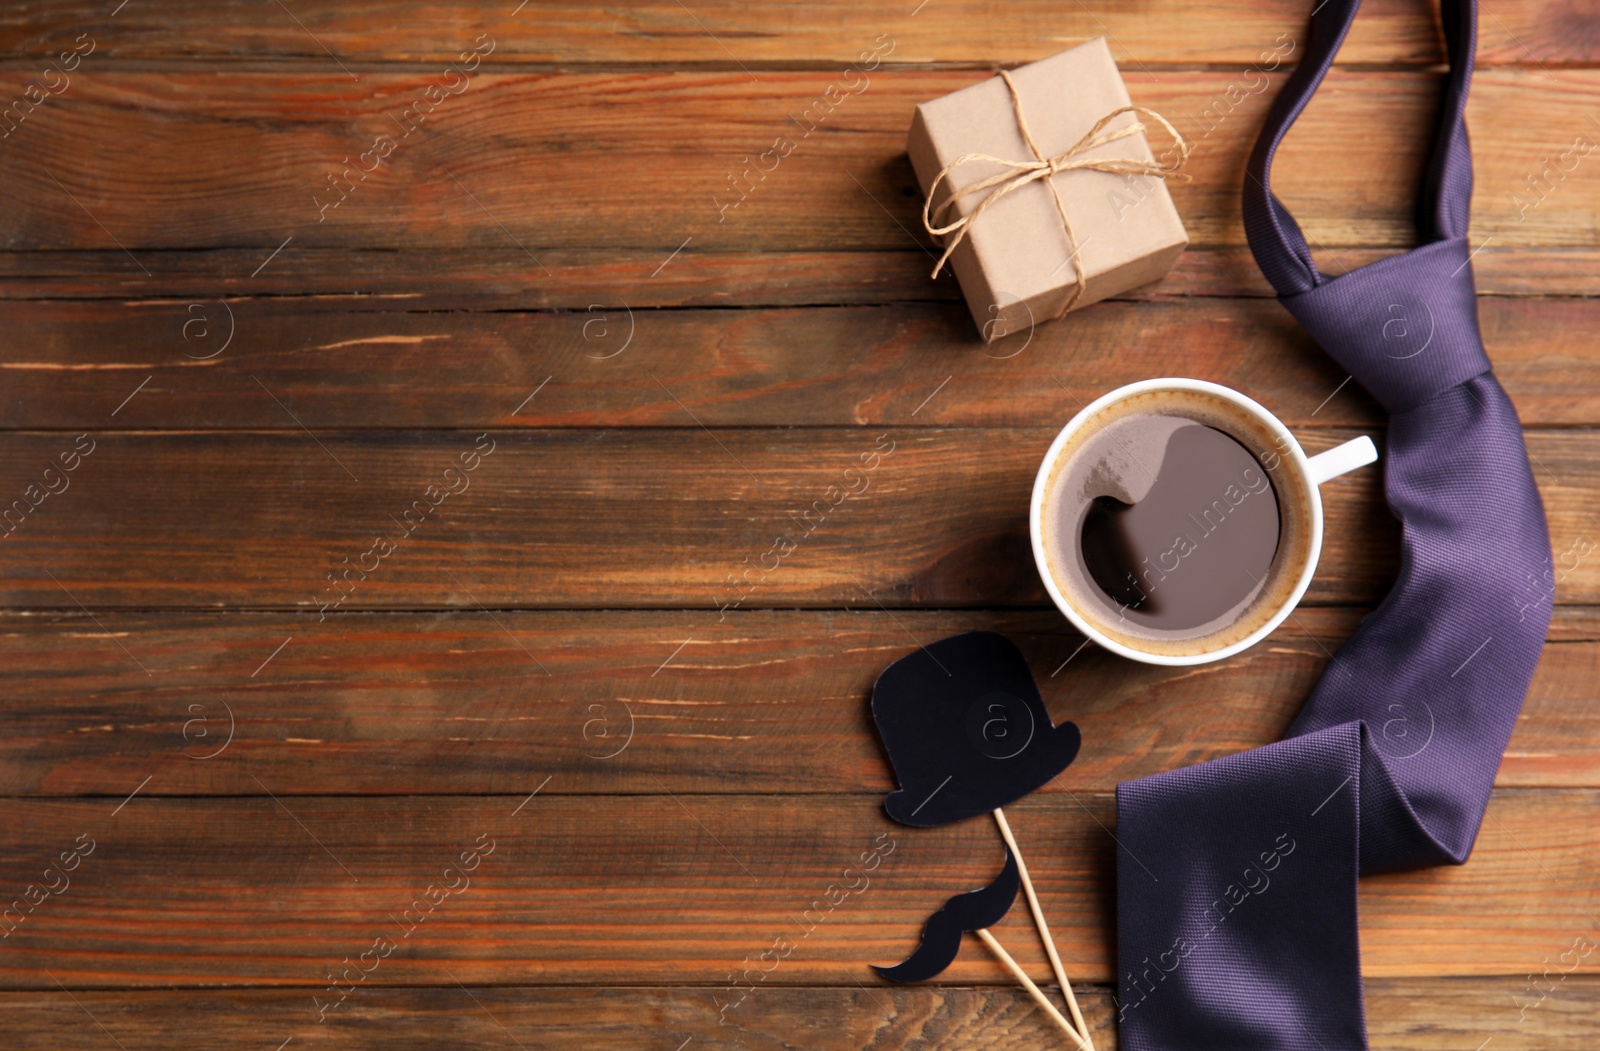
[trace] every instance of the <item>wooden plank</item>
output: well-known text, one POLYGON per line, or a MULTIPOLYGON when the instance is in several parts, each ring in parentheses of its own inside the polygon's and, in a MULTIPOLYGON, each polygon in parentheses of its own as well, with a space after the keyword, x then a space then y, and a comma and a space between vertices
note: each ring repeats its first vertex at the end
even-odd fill
MULTIPOLYGON (((0 252, 0 300, 182 298, 182 306, 236 297, 302 295, 346 303, 351 309, 565 309, 579 311, 651 307, 855 305, 961 300, 951 275, 930 281, 928 257, 908 244, 904 250, 833 252, 684 252, 660 273, 661 253, 625 249, 561 249, 539 254, 550 275, 534 269, 519 249, 422 250, 302 249, 292 244, 273 257, 271 248, 140 252, 151 272, 147 277, 118 250, 0 252)), ((1477 288, 1483 296, 1600 296, 1600 249, 1592 247, 1500 247, 1491 243, 1472 259, 1477 288)), ((1190 248, 1165 279, 1116 298, 1137 301, 1174 296, 1264 297, 1272 294, 1246 248, 1190 248)), ((1340 249, 1338 259, 1347 267, 1365 265, 1394 252, 1381 249, 1340 249)))
MULTIPOLYGON (((0 550, 0 598, 7 606, 279 606, 317 611, 344 608, 647 606, 696 607, 709 613, 742 605, 1039 605, 1044 600, 1028 548, 1024 513, 1034 473, 1053 432, 1042 430, 690 430, 498 432, 482 442, 492 453, 471 476, 455 467, 458 455, 474 455, 474 436, 458 432, 158 434, 120 432, 76 439, 65 433, 7 435, 0 490, 23 500, 55 458, 94 443, 66 490, 21 520, 0 550), (465 492, 449 497, 444 471, 465 492)), ((1375 600, 1393 572, 1393 534, 1374 477, 1343 479, 1329 493, 1328 572, 1316 586, 1315 601, 1375 600)), ((1587 469, 1562 459, 1557 475, 1577 487, 1577 503, 1552 495, 1555 521, 1567 525, 1582 505, 1587 469)), ((145 388, 123 412, 131 425, 160 412, 161 391, 145 388)), ((1592 443, 1582 435, 1550 435, 1548 456, 1584 454, 1592 443)), ((1579 602, 1600 575, 1581 565, 1562 597, 1579 602)), ((1307 433, 1308 439, 1331 445, 1340 432, 1307 433)))
MULTIPOLYGON (((333 798, 14 800, 0 813, 0 833, 12 847, 0 861, 0 879, 19 900, 58 854, 81 843, 71 882, 14 923, 0 958, 0 983, 9 988, 293 983, 306 988, 305 1022, 317 1018, 309 995, 382 937, 394 940, 376 980, 404 984, 589 984, 682 983, 723 985, 783 936, 797 944, 765 984, 832 985, 909 954, 929 913, 953 894, 987 882, 1000 856, 998 833, 987 820, 922 831, 893 825, 869 796, 541 796, 333 798), (476 843, 484 852, 468 874, 453 868, 476 843), (412 907, 431 893, 437 905, 412 907)), ((1502 975, 1516 978, 1594 928, 1592 855, 1600 845, 1600 792, 1586 789, 1499 789, 1468 865, 1363 880, 1360 907, 1364 972, 1376 976, 1502 975)), ((1008 809, 1065 959, 1082 982, 1110 980, 1112 934, 1113 802, 1108 794, 1033 796, 1008 809)), ((996 934, 1041 982, 1048 972, 1025 910, 1013 909, 996 934)), ((947 985, 995 981, 994 961, 969 951, 940 978, 947 985)), ((1592 955, 1578 972, 1600 973, 1592 955)))
MULTIPOLYGON (((1306 609, 1246 655, 1198 669, 1145 667, 1088 647, 1056 613, 854 612, 735 612, 725 619, 675 612, 347 614, 318 626, 313 616, 113 613, 6 617, 0 636, 0 795, 120 797, 149 775, 143 795, 262 795, 264 782, 277 794, 525 793, 554 776, 544 793, 884 793, 895 786, 865 706, 876 674, 917 645, 965 630, 1001 630, 1024 648, 1054 719, 1076 721, 1086 743, 1079 757, 1047 791, 1109 791, 1119 782, 1257 747, 1281 737, 1333 651, 1356 626, 1359 609, 1306 609)), ((1591 610, 1561 609, 1498 775, 1501 786, 1600 787, 1599 628, 1591 610)), ((1373 728, 1394 755, 1423 731, 1423 709, 1373 728)))
MULTIPOLYGON (((257 259, 294 238, 293 247, 523 249, 530 284, 546 277, 539 253, 552 249, 656 249, 658 262, 640 284, 684 252, 897 250, 919 241, 920 201, 903 145, 913 105, 979 80, 978 72, 886 71, 823 117, 814 103, 834 81, 831 73, 771 73, 754 83, 742 73, 481 74, 422 123, 400 118, 434 79, 432 75, 375 73, 346 86, 313 73, 209 72, 113 72, 77 79, 55 107, 43 106, 10 135, 19 148, 0 151, 0 175, 17 205, 0 215, 0 243, 16 249, 128 249, 128 273, 147 272, 138 254, 147 248, 255 248, 257 259), (778 142, 771 174, 742 172, 778 142), (97 150, 114 128, 122 149, 97 150)), ((1340 266, 1340 247, 1406 246, 1414 241, 1414 194, 1439 86, 1437 74, 1337 70, 1288 138, 1273 184, 1331 266, 1340 266)), ((1572 152, 1575 136, 1599 136, 1600 70, 1567 70, 1557 82, 1544 74, 1490 70, 1477 77, 1469 117, 1477 161, 1474 244, 1591 246, 1600 211, 1595 162, 1572 152), (1556 164, 1533 190, 1524 181, 1546 168, 1556 164)), ((1247 89, 1236 72, 1175 72, 1129 84, 1135 101, 1165 112, 1197 144, 1188 181, 1174 184, 1174 198, 1196 246, 1243 245, 1238 195, 1243 163, 1273 92, 1247 89)), ((1122 187, 1113 175, 1091 173, 1105 194, 1122 187)), ((0 78, 0 96, 26 86, 19 78, 0 78)))
MULTIPOLYGON (((105 5, 81 1, 8 11, 0 24, 0 55, 16 61, 71 45, 80 33, 90 32, 104 61, 234 63, 263 58, 304 62, 343 76, 330 53, 346 66, 394 62, 448 63, 481 32, 496 43, 489 63, 640 64, 765 69, 806 64, 850 64, 882 34, 895 43, 892 62, 989 64, 1032 60, 1104 33, 1113 40, 1119 59, 1136 71, 1144 64, 1253 63, 1278 35, 1303 36, 1308 8, 1291 0, 1218 0, 1158 12, 1102 0, 1064 7, 1044 0, 1019 0, 1007 6, 1004 19, 978 0, 946 0, 936 5, 869 8, 839 0, 804 5, 707 0, 685 7, 661 0, 600 8, 573 2, 539 2, 457 13, 422 0, 402 0, 379 11, 350 3, 283 9, 235 0, 213 3, 191 0, 165 5, 159 13, 133 5, 112 17, 105 5)), ((1600 60, 1600 35, 1581 9, 1551 0, 1507 0, 1480 27, 1479 66, 1495 63, 1566 65, 1600 60)), ((1347 63, 1432 62, 1442 59, 1431 9, 1399 0, 1368 0, 1339 58, 1347 63)))
MULTIPOLYGON (((659 607, 698 609, 711 618, 727 607, 983 607, 1045 604, 1028 543, 1025 513, 1037 467, 1056 431, 1042 428, 700 429, 686 411, 685 427, 671 430, 449 432, 269 433, 13 432, 0 439, 0 491, 23 503, 0 550, 0 606, 36 608, 133 607, 343 609, 659 607), (60 458, 91 447, 72 474, 42 473, 60 458), (57 496, 34 486, 67 484, 57 496), (477 456, 473 474, 456 461, 477 456)), ((1573 565, 1551 568, 1557 602, 1600 603, 1600 567, 1592 556, 1600 437, 1586 431, 1533 431, 1528 438, 1557 553, 1573 565)), ((1396 570, 1397 526, 1384 505, 1376 470, 1339 479, 1323 488, 1327 524, 1321 568, 1307 595, 1311 604, 1373 603, 1386 591, 1396 570)), ((161 416, 168 392, 129 383, 131 400, 118 419, 133 427, 161 416)), ((1312 452, 1351 438, 1352 430, 1302 430, 1312 452)), ((907 420, 931 391, 896 402, 907 420)), ((264 390, 290 417, 296 402, 264 390)), ((297 414, 292 419, 315 429, 325 421, 297 414)))
MULTIPOLYGON (((799 1040, 816 1051, 914 1051, 955 1046, 992 1051, 1026 1051, 1059 1043, 1060 1037, 1023 991, 1009 987, 891 986, 860 975, 863 986, 759 988, 748 1008, 719 1020, 715 989, 700 987, 572 987, 519 986, 425 989, 372 986, 320 1023, 306 1024, 304 991, 268 989, 141 991, 13 992, 0 996, 13 1049, 51 1051, 78 1040, 90 1047, 108 1031, 128 1051, 162 1051, 200 1035, 217 1046, 271 1046, 273 1034, 292 1035, 294 1047, 430 1051, 441 1046, 514 1046, 560 1051, 590 1051, 599 1039, 616 1051, 668 1051, 681 1045, 730 1051, 788 1051, 799 1040)), ((1522 1018, 1509 997, 1523 989, 1513 978, 1365 979, 1366 1018, 1371 1047, 1445 1051, 1474 1047, 1487 1037, 1507 1051, 1592 1051, 1600 982, 1589 976, 1567 976, 1522 1018)), ((1118 1045, 1110 986, 1083 985, 1075 990, 1099 1049, 1115 1051, 1118 1045)))
MULTIPOLYGON (((295 425, 261 388, 294 403, 296 415, 346 428, 613 427, 692 425, 685 408, 706 426, 852 426, 905 422, 903 411, 949 380, 915 422, 980 426, 1053 425, 1110 388, 1172 371, 1233 386, 1272 406, 1290 426, 1379 426, 1385 415, 1357 386, 1340 388, 1347 376, 1273 300, 1193 299, 1099 304, 1062 325, 1044 325, 987 347, 979 344, 964 307, 956 304, 739 311, 596 309, 571 313, 462 313, 406 310, 403 305, 271 299, 221 301, 0 302, 0 326, 13 335, 0 354, 8 395, 0 405, 0 428, 91 429, 146 376, 161 408, 138 418, 158 429, 269 429, 295 425), (548 380, 537 399, 517 405, 548 380)), ((1584 392, 1600 389, 1600 362, 1588 334, 1600 329, 1600 300, 1485 298, 1479 315, 1485 340, 1526 426, 1600 424, 1600 404, 1584 392)))

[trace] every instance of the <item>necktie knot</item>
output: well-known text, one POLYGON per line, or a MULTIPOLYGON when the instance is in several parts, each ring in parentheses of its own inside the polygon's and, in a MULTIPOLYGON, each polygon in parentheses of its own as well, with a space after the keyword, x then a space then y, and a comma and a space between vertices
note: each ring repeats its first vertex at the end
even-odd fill
POLYGON ((1302 293, 1280 300, 1326 350, 1392 414, 1404 413, 1491 369, 1477 324, 1476 295, 1465 238, 1436 241, 1323 282, 1302 293))

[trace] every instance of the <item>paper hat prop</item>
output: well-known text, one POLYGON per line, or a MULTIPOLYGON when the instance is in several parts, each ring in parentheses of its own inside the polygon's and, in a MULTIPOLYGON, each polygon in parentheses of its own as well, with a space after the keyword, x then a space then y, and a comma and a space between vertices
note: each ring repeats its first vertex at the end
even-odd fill
POLYGON ((1074 760, 1082 743, 1077 726, 1069 722, 1053 726, 1023 655, 1006 637, 992 632, 968 632, 926 646, 890 665, 878 678, 872 692, 872 713, 900 787, 888 795, 884 804, 891 819, 917 827, 937 826, 987 813, 1019 799, 1050 781, 1074 760))

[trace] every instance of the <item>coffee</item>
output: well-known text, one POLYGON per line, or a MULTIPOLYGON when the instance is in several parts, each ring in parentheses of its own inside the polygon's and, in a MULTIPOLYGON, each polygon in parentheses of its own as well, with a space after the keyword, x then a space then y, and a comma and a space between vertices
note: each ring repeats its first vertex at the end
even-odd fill
POLYGON ((1077 609, 1105 630, 1132 639, 1179 641, 1212 636, 1239 622, 1272 581, 1284 523, 1270 470, 1211 411, 1195 412, 1180 400, 1157 400, 1138 411, 1127 411, 1091 430, 1053 476, 1042 524, 1052 572, 1077 609))

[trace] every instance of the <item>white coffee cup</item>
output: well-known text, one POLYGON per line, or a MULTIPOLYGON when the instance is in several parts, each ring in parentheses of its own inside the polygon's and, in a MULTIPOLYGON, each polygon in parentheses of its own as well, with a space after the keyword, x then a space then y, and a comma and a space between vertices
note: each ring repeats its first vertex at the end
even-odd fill
POLYGON ((1036 564, 1051 599, 1080 631, 1104 648, 1139 662, 1172 666, 1193 665, 1219 660, 1248 648, 1275 630, 1301 600, 1312 578, 1320 553, 1324 528, 1319 484, 1378 460, 1378 451, 1366 435, 1309 458, 1283 423, 1257 402, 1230 388, 1195 379, 1163 378, 1138 382, 1114 390, 1085 407, 1061 430, 1046 454, 1037 475, 1030 508, 1030 534, 1036 564), (1113 625, 1101 603, 1088 602, 1078 576, 1052 569, 1051 545, 1046 540, 1052 484, 1087 439, 1118 418, 1143 411, 1187 417, 1227 433, 1255 455, 1272 479, 1280 515, 1279 543, 1265 582, 1243 611, 1221 628, 1199 637, 1177 639, 1136 631, 1123 619, 1113 625))

